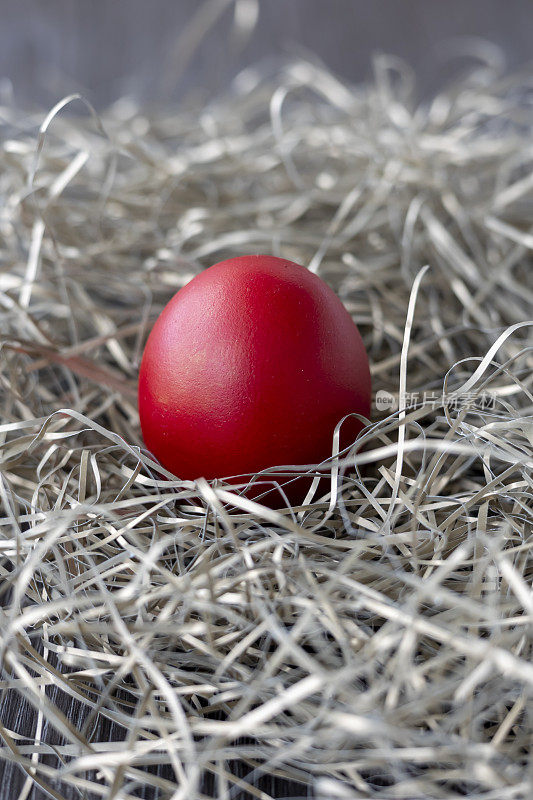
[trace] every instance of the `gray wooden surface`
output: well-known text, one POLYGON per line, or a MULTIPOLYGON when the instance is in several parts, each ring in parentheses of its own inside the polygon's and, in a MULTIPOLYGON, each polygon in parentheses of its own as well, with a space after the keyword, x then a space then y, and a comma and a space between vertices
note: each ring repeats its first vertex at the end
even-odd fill
MULTIPOLYGON (((267 57, 312 51, 344 77, 358 81, 369 75, 372 52, 382 51, 405 57, 419 74, 423 91, 428 92, 451 72, 445 57, 445 42, 457 36, 476 36, 490 39, 502 48, 510 68, 523 64, 531 58, 533 23, 533 3, 529 0, 361 0, 262 0, 258 25, 245 46, 236 55, 229 36, 233 10, 229 5, 182 75, 178 76, 180 57, 176 42, 199 5, 198 0, 0 0, 0 88, 14 103, 47 107, 69 91, 80 90, 100 108, 127 92, 148 103, 175 102, 192 88, 208 93, 219 91, 241 67, 267 57)), ((5 693, 0 703, 0 719, 5 727, 31 738, 36 720, 29 706, 12 693, 5 693)), ((17 800, 25 777, 10 765, 0 765, 0 800, 17 800)), ((265 778, 260 785, 273 797, 303 797, 302 787, 265 778)), ((75 724, 80 724, 80 708, 66 697, 59 703, 75 724)), ((109 726, 96 732, 96 738, 121 738, 122 732, 109 726)), ((37 790, 27 800, 41 800, 45 796, 37 790)), ((234 765, 238 775, 246 772, 242 766, 234 765)), ((235 800, 248 800, 242 792, 235 800)), ((44 733, 54 742, 53 731, 44 733)), ((80 794, 72 793, 71 797, 80 800, 80 794)))
POLYGON ((532 57, 533 27, 533 3, 529 0, 260 0, 260 18, 252 38, 237 55, 229 38, 234 5, 230 3, 180 82, 176 77, 176 41, 195 11, 203 4, 198 0, 0 0, 0 76, 11 82, 16 100, 46 106, 68 91, 81 88, 98 107, 110 102, 126 90, 150 101, 176 101, 190 86, 217 90, 241 67, 274 54, 290 55, 300 50, 311 50, 342 75, 356 81, 369 74, 371 54, 377 50, 402 56, 412 63, 427 90, 449 71, 444 55, 443 43, 458 36, 486 37, 502 47, 511 66, 524 63, 532 57))
MULTIPOLYGON (((11 692, 3 694, 0 704, 0 720, 4 726, 32 740, 35 728, 35 716, 29 704, 21 701, 20 695, 11 692)), ((306 800, 309 796, 305 787, 266 775, 253 780, 253 785, 267 793, 269 797, 289 800, 306 800)), ((25 774, 12 764, 0 762, 0 800, 18 800, 26 779, 25 774)), ((86 717, 79 703, 71 698, 64 696, 60 699, 53 690, 48 692, 58 707, 69 719, 77 729, 81 729, 86 717)), ((105 721, 97 726, 93 736, 94 741, 122 741, 127 736, 127 731, 112 723, 105 721)), ((97 797, 67 786, 54 783, 48 779, 48 784, 59 793, 60 797, 66 800, 92 800, 97 797)), ((251 772, 250 767, 238 762, 227 765, 230 772, 241 778, 245 778, 251 772)), ((208 797, 216 797, 215 785, 212 776, 206 775, 200 790, 208 797)), ((45 726, 41 740, 53 744, 61 743, 58 733, 45 726)), ((50 800, 50 795, 35 787, 28 796, 28 800, 50 800)), ((158 800, 158 795, 151 789, 143 788, 135 795, 144 800, 158 800)), ((258 800, 248 793, 239 791, 232 795, 232 800, 258 800)), ((172 781, 174 773, 171 768, 157 768, 157 773, 172 781)), ((53 757, 43 757, 40 762, 57 768, 59 762, 53 757)), ((197 800, 191 796, 190 800, 197 800)))

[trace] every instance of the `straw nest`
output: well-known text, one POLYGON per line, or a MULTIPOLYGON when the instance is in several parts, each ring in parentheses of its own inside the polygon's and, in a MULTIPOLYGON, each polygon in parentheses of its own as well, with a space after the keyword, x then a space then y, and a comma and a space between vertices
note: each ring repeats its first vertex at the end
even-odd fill
POLYGON ((488 58, 421 107, 407 67, 378 57, 373 84, 347 87, 320 65, 301 60, 272 70, 246 70, 222 101, 169 113, 146 113, 124 99, 99 119, 81 98, 68 98, 43 121, 2 106, 0 242, 1 370, 1 636, 5 695, 34 709, 0 726, 1 758, 26 772, 22 798, 37 784, 54 798, 264 798, 261 775, 284 777, 322 800, 366 798, 517 800, 533 796, 531 755, 532 624, 531 559, 532 458, 531 215, 533 209, 532 76, 507 77, 488 58), (164 478, 140 440, 135 391, 138 363, 149 327, 165 303, 195 272, 227 256, 264 251, 306 264, 333 286, 359 325, 371 357, 375 403, 371 421, 353 445, 313 471, 330 477, 328 495, 313 495, 304 506, 274 510, 252 503, 227 484, 164 478))

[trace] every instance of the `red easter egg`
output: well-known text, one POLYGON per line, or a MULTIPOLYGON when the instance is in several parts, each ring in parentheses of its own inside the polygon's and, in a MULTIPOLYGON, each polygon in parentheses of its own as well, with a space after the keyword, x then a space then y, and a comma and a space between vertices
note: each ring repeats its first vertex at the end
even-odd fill
MULTIPOLYGON (((317 276, 296 263, 271 256, 257 255, 239 257, 220 262, 197 275, 171 299, 157 320, 147 342, 140 369, 139 384, 139 410, 144 442, 164 467, 182 479, 231 478, 242 484, 242 476, 275 466, 315 464, 331 456, 333 432, 340 419, 353 412, 369 416, 371 386, 368 358, 358 329, 336 294, 317 276)), ((352 417, 342 425, 341 445, 352 443, 362 424, 352 417)), ((296 494, 303 498, 307 487, 300 484, 296 494)))

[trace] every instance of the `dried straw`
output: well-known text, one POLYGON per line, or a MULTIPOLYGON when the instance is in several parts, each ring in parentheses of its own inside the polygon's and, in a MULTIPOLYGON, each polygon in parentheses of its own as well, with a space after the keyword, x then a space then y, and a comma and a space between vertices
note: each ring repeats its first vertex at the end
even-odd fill
POLYGON ((506 77, 488 57, 422 107, 415 102, 412 76, 404 65, 378 57, 372 86, 352 88, 316 64, 302 60, 273 70, 247 70, 219 103, 150 115, 124 99, 99 118, 75 96, 56 106, 36 133, 39 121, 3 104, 0 182, 2 349, 1 447, 2 690, 30 702, 35 711, 31 736, 0 723, 1 757, 27 773, 20 800, 37 784, 51 797, 126 800, 139 796, 197 800, 211 793, 222 800, 245 796, 269 800, 269 792, 255 788, 265 774, 299 782, 321 800, 366 798, 524 800, 533 796, 532 727, 532 343, 533 155, 532 74, 506 77), (233 254, 268 251, 308 265, 334 287, 360 326, 372 361, 374 390, 390 392, 400 407, 377 410, 357 443, 310 472, 331 476, 330 494, 310 496, 305 506, 274 511, 244 498, 233 486, 164 478, 140 439, 134 388, 139 359, 150 324, 173 293, 201 268, 233 254), (246 765, 247 778, 236 778, 235 761, 246 765))

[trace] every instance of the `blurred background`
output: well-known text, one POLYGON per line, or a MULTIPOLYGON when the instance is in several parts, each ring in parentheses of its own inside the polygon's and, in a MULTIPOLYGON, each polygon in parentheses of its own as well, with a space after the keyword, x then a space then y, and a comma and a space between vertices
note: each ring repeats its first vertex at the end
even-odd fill
POLYGON ((81 90, 99 109, 126 93, 147 104, 174 103, 192 88, 209 96, 223 88, 233 76, 249 64, 280 55, 286 57, 311 53, 347 80, 360 81, 370 74, 372 53, 384 52, 405 58, 418 74, 421 94, 427 94, 452 75, 449 57, 458 46, 465 55, 475 50, 476 43, 463 40, 465 36, 489 40, 501 48, 509 69, 523 65, 531 59, 533 31, 533 3, 529 0, 400 0, 236 0, 113 0, 1 0, 0 75, 2 97, 21 105, 48 106, 66 93, 81 90))

